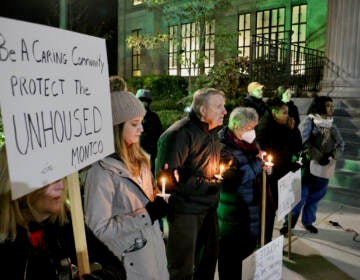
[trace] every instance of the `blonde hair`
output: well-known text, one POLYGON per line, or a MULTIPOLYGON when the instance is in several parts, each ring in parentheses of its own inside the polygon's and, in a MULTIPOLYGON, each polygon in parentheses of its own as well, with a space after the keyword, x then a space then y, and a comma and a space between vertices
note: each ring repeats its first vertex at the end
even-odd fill
POLYGON ((122 160, 129 171, 133 176, 140 176, 140 172, 142 168, 146 168, 150 169, 150 162, 149 157, 146 153, 140 146, 139 142, 133 143, 130 147, 126 146, 123 134, 125 122, 120 124, 113 127, 114 132, 115 154, 122 160))
MULTIPOLYGON (((26 195, 15 200, 12 200, 11 195, 11 187, 5 145, 0 150, 0 222, 0 244, 8 240, 15 240, 17 233, 17 225, 27 229, 31 218, 36 221, 37 213, 36 209, 32 207, 32 203, 43 189, 43 188, 26 195)), ((57 214, 50 216, 50 222, 55 223, 57 222, 61 225, 68 222, 65 203, 66 199, 66 192, 64 191, 63 195, 64 207, 57 214)))

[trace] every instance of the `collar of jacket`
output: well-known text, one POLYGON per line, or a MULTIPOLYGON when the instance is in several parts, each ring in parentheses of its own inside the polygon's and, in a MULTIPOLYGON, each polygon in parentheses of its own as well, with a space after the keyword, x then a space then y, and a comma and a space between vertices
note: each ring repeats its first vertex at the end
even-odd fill
POLYGON ((218 132, 222 127, 223 126, 219 126, 215 128, 214 128, 211 130, 209 130, 209 126, 208 123, 201 121, 197 116, 193 110, 192 109, 189 113, 189 117, 191 121, 192 121, 205 132, 208 133, 218 133, 218 132))
POLYGON ((120 176, 131 178, 130 174, 125 165, 122 161, 118 159, 111 156, 107 156, 109 157, 106 157, 100 161, 100 165, 107 169, 111 170, 113 172, 122 175, 120 176))
POLYGON ((113 172, 114 173, 121 175, 120 176, 128 179, 134 183, 144 195, 145 197, 149 198, 141 187, 131 176, 129 172, 123 162, 120 160, 111 156, 109 156, 99 161, 99 163, 102 167, 107 169, 113 172))

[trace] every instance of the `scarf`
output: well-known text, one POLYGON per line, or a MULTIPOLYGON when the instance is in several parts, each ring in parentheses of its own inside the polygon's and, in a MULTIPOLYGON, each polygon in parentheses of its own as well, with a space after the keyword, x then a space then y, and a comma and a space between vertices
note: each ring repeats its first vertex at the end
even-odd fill
POLYGON ((330 128, 332 126, 333 122, 333 118, 331 117, 325 119, 323 118, 318 114, 309 114, 309 117, 314 120, 313 121, 316 126, 322 128, 330 128))
POLYGON ((237 138, 232 131, 228 129, 227 131, 227 135, 230 140, 238 147, 243 150, 246 155, 249 156, 255 156, 259 153, 259 149, 256 143, 254 142, 250 144, 237 138))

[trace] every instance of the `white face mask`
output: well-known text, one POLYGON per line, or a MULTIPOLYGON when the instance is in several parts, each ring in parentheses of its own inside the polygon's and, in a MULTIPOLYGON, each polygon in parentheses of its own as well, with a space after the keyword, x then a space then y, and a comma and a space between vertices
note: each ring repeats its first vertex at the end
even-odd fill
POLYGON ((248 131, 247 131, 241 136, 241 140, 245 141, 246 142, 251 144, 255 140, 256 136, 255 130, 253 129, 248 131))

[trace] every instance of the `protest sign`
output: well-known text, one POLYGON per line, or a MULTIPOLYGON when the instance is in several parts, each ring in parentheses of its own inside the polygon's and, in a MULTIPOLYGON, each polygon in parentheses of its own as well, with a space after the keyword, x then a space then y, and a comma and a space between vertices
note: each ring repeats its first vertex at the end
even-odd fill
POLYGON ((8 19, 0 17, 0 103, 9 163, 9 170, 12 187, 12 198, 15 199, 58 179, 74 172, 110 154, 114 151, 108 69, 105 40, 90 36, 51 27, 8 19))
POLYGON ((298 203, 301 199, 301 169, 299 169, 295 172, 290 172, 278 180, 278 204, 277 217, 278 221, 282 220, 298 203))
POLYGON ((243 261, 242 272, 242 280, 277 280, 281 279, 282 275, 282 269, 283 247, 283 237, 282 235, 260 248, 247 258, 243 261))

